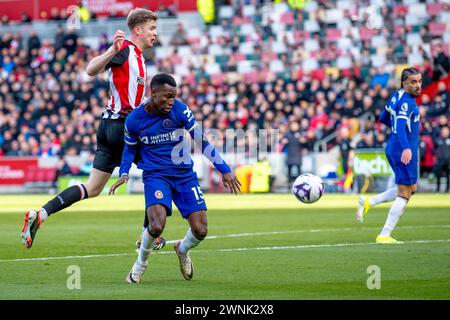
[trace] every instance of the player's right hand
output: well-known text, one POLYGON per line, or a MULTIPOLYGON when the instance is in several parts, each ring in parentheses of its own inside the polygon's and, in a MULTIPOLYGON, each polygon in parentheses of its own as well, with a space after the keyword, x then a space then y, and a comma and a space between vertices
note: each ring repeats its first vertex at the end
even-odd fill
POLYGON ((128 174, 122 174, 122 175, 111 187, 109 191, 109 195, 114 194, 116 189, 121 185, 125 183, 126 185, 128 182, 129 178, 128 174))
POLYGON ((401 162, 406 165, 411 161, 412 157, 412 153, 411 149, 404 149, 401 156, 401 162))
POLYGON ((125 39, 125 34, 122 30, 118 30, 115 34, 114 38, 113 39, 113 45, 114 51, 115 53, 119 52, 122 46, 123 42, 125 39))

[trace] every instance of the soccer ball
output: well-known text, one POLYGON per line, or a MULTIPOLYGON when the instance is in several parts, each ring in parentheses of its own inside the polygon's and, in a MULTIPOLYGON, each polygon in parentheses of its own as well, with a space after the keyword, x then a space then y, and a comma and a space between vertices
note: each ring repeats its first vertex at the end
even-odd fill
POLYGON ((321 178, 315 175, 309 173, 305 173, 296 178, 293 184, 292 188, 292 192, 298 200, 304 203, 313 203, 319 200, 323 194, 324 190, 324 184, 321 178))

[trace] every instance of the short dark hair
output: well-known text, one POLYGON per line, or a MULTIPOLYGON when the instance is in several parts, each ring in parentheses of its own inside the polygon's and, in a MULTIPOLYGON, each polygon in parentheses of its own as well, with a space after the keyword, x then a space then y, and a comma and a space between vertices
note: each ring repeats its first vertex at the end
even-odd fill
POLYGON ((411 68, 407 68, 403 69, 401 76, 401 89, 403 86, 403 82, 408 79, 409 76, 412 75, 420 74, 420 73, 416 68, 410 67, 411 68))
POLYGON ((161 74, 156 74, 152 79, 150 85, 151 88, 154 88, 158 86, 163 86, 166 84, 167 84, 173 87, 177 87, 177 84, 174 78, 170 74, 164 73, 159 73, 161 74))

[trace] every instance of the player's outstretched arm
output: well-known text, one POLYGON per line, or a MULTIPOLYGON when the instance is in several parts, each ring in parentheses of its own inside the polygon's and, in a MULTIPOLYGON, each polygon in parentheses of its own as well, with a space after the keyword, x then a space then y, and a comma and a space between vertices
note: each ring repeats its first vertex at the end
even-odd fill
POLYGON ((107 51, 91 60, 88 65, 86 70, 87 74, 91 76, 95 76, 100 73, 104 71, 107 65, 112 59, 120 50, 122 46, 123 42, 125 38, 125 33, 119 29, 114 36, 113 44, 107 51))

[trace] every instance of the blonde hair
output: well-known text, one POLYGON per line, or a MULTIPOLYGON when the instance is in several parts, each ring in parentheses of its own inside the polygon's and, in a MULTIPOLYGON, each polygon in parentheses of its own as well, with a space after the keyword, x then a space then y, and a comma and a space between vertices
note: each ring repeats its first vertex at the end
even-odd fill
POLYGON ((149 21, 155 21, 158 19, 158 15, 154 12, 146 9, 141 8, 137 8, 130 11, 127 18, 127 24, 131 32, 136 26, 137 26, 141 25, 149 21))

